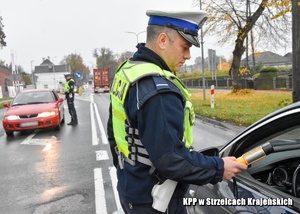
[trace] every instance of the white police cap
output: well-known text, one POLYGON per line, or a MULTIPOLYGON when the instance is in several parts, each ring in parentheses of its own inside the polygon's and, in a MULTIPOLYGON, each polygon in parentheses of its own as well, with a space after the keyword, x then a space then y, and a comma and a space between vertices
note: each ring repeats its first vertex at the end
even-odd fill
POLYGON ((209 15, 204 11, 199 10, 179 11, 165 11, 151 10, 147 10, 146 15, 150 17, 147 25, 158 25, 168 27, 174 29, 185 39, 189 42, 197 47, 201 47, 198 39, 198 32, 206 20, 209 15))
POLYGON ((65 73, 64 76, 67 77, 72 75, 69 73, 65 73))

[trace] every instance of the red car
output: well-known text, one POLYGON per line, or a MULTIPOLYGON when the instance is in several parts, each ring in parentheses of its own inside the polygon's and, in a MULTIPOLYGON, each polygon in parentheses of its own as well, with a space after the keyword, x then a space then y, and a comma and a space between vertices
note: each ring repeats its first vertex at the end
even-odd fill
POLYGON ((60 130, 62 122, 64 124, 64 108, 63 104, 64 98, 59 97, 56 92, 49 89, 34 89, 30 90, 24 90, 18 93, 11 103, 5 103, 4 105, 7 109, 3 116, 3 127, 8 137, 9 136, 13 136, 14 131, 21 131, 30 130, 53 127, 56 130, 60 130))

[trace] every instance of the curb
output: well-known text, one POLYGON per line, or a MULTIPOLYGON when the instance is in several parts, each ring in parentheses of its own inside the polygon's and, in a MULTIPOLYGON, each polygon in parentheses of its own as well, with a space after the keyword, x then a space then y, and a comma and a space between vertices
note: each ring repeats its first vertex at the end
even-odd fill
POLYGON ((209 118, 198 115, 196 115, 196 118, 202 120, 204 122, 209 123, 213 125, 217 126, 222 129, 225 130, 230 130, 238 133, 245 129, 246 128, 248 127, 244 126, 239 126, 233 123, 227 122, 223 122, 209 118))
POLYGON ((0 104, 6 103, 10 103, 12 100, 13 99, 9 100, 6 100, 0 101, 0 104))

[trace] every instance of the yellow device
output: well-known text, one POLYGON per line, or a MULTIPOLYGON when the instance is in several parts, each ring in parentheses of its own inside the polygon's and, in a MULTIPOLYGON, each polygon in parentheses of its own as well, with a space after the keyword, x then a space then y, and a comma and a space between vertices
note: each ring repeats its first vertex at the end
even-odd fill
POLYGON ((235 160, 238 162, 244 164, 249 165, 263 158, 267 155, 274 151, 272 145, 268 142, 260 146, 255 148, 252 150, 248 152, 247 152, 235 160))

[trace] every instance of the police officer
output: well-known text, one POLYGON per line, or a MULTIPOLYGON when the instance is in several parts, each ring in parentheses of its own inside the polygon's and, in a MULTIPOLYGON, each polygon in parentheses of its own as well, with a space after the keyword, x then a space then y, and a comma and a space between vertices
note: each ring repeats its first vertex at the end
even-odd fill
POLYGON ((138 49, 132 58, 122 64, 117 70, 110 92, 111 102, 109 119, 107 125, 108 136, 114 163, 117 169, 118 183, 117 187, 122 207, 126 214, 154 213, 185 214, 186 210, 182 203, 189 184, 202 185, 209 183, 215 184, 223 179, 229 180, 238 173, 246 169, 246 165, 235 162, 235 157, 209 157, 192 150, 191 143, 193 139, 191 129, 194 122, 194 114, 192 106, 188 100, 190 96, 187 89, 174 74, 179 71, 181 66, 190 58, 190 48, 193 44, 199 48, 198 32, 208 15, 203 11, 146 11, 149 17, 146 44, 137 44, 138 49), (167 179, 177 182, 176 187, 168 204, 167 210, 160 210, 153 204, 152 189, 158 183, 164 183, 167 179))
POLYGON ((64 89, 65 99, 67 100, 68 110, 71 117, 71 121, 66 125, 74 125, 78 124, 78 122, 76 110, 74 104, 74 95, 75 83, 74 79, 72 79, 70 74, 68 73, 66 74, 64 74, 66 81, 65 86, 64 84, 64 89))

